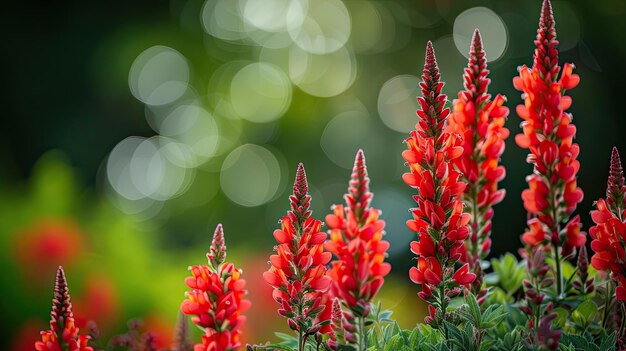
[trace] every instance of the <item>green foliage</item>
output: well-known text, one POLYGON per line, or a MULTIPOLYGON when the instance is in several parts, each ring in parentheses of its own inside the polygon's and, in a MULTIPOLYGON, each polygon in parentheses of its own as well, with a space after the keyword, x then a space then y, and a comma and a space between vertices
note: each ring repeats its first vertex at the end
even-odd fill
POLYGON ((513 295, 521 288, 523 281, 527 276, 527 274, 524 266, 524 262, 518 262, 517 258, 512 253, 507 253, 498 259, 495 258, 491 260, 491 265, 493 269, 493 272, 485 276, 485 281, 489 287, 493 287, 494 293, 493 291, 490 297, 500 303, 513 301, 513 295))

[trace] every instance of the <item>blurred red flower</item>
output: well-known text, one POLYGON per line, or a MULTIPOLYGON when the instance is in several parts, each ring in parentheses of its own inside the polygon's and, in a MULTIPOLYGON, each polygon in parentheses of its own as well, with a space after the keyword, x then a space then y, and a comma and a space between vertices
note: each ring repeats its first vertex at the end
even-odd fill
POLYGON ((71 219, 48 219, 42 218, 37 220, 29 227, 22 230, 16 235, 13 243, 15 248, 13 251, 20 266, 31 279, 28 281, 33 282, 45 280, 42 275, 51 267, 62 265, 67 267, 73 265, 85 250, 84 238, 84 234, 77 224, 71 219))

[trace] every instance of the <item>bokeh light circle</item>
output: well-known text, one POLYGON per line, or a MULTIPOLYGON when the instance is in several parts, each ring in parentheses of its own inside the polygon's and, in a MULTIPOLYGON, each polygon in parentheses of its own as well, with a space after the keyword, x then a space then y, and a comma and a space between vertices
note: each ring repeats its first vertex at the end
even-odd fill
POLYGON ((295 29, 301 25, 306 15, 307 3, 302 0, 246 0, 241 3, 242 9, 242 14, 245 21, 256 28, 271 32, 281 32, 286 31, 288 25, 295 29))
POLYGON ((344 4, 339 0, 327 0, 299 1, 297 0, 292 2, 287 15, 290 19, 287 23, 287 27, 292 38, 295 44, 305 51, 316 54, 327 54, 335 51, 343 47, 350 37, 351 31, 351 24, 350 13, 344 4), (302 11, 303 7, 307 11, 302 11))
POLYGON ((471 40, 475 29, 479 28, 486 53, 487 61, 493 61, 498 59, 505 53, 508 43, 508 34, 506 25, 500 16, 490 9, 483 7, 474 7, 463 12, 456 17, 453 28, 454 40, 456 46, 459 52, 466 57, 468 57, 470 48, 471 40))
POLYGON ((164 46, 158 45, 149 48, 144 51, 134 60, 129 73, 128 81, 131 92, 135 98, 144 103, 150 105, 162 105, 170 103, 181 97, 189 87, 190 69, 188 63, 184 56, 174 49, 164 46))
POLYGON ((292 92, 291 83, 285 73, 279 68, 273 65, 265 63, 252 63, 242 68, 233 78, 230 91, 231 103, 236 113, 242 118, 254 122, 261 123, 270 122, 279 118, 285 113, 291 102, 292 92))
POLYGON ((130 137, 123 140, 114 147, 107 160, 107 179, 115 192, 127 200, 137 201, 146 198, 160 201, 164 201, 182 194, 193 180, 195 170, 181 167, 168 160, 163 154, 161 137, 156 136, 148 139, 139 137, 130 137))
POLYGON ((311 95, 319 97, 330 97, 338 95, 342 93, 350 87, 356 78, 356 59, 353 53, 344 47, 332 53, 324 55, 317 55, 306 52, 296 47, 292 47, 289 53, 289 76, 292 82, 305 92, 311 95))
POLYGON ((201 21, 205 32, 214 37, 224 40, 232 41, 244 39, 246 36, 243 19, 240 8, 239 1, 235 0, 207 0, 204 4, 201 14, 201 21))
POLYGON ((386 126, 398 132, 407 133, 414 128, 419 119, 416 114, 418 106, 416 97, 420 79, 418 77, 410 75, 400 75, 392 78, 385 82, 380 91, 378 97, 378 112, 381 119, 386 126))
POLYGON ((111 151, 107 159, 106 174, 108 182, 116 193, 129 200, 138 200, 145 197, 134 185, 131 179, 130 165, 134 152, 141 143, 147 139, 140 137, 128 137, 118 143, 111 151))
POLYGON ((211 113, 197 103, 189 103, 179 105, 164 119, 160 126, 159 131, 162 136, 169 137, 187 146, 179 153, 172 152, 167 155, 174 157, 180 156, 175 163, 180 164, 186 167, 195 167, 203 163, 216 154, 220 138, 220 134, 217 122, 211 113), (193 154, 192 158, 184 152, 190 150, 193 154))
POLYGON ((335 116, 326 126, 323 132, 320 140, 320 144, 324 152, 331 161, 341 167, 348 169, 352 168, 354 161, 354 156, 363 143, 367 142, 368 136, 373 130, 372 122, 367 113, 362 111, 347 111, 335 116))
MULTIPOLYGON (((381 12, 384 8, 370 1, 362 0, 354 0, 346 2, 346 4, 350 10, 352 26, 350 42, 355 52, 360 53, 366 53, 374 50, 384 38, 385 43, 393 43, 393 37, 389 37, 383 38, 384 29, 383 16, 381 12)), ((390 23, 385 24, 389 26, 390 23)))
POLYGON ((226 158, 223 163, 220 175, 220 183, 222 190, 227 197, 234 202, 242 206, 253 207, 261 205, 271 200, 278 190, 280 185, 281 177, 281 172, 280 165, 276 157, 267 149, 261 146, 252 144, 244 144, 233 150, 226 158))

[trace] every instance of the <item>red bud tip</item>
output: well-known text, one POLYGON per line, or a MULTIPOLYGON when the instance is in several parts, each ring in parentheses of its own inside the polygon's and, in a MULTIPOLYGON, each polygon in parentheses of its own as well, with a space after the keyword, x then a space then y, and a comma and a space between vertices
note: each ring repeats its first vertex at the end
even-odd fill
POLYGON ((308 182, 307 184, 306 174, 303 163, 299 163, 294 184, 294 189, 293 187, 294 195, 295 195, 299 197, 305 196, 308 192, 308 182))
POLYGON ((369 181, 365 159, 363 151, 359 149, 356 155, 350 182, 349 183, 348 193, 346 196, 346 200, 351 210, 356 215, 358 222, 364 222, 372 195, 369 191, 369 181))
POLYGON ((226 248, 222 224, 218 224, 214 232, 211 246, 207 255, 210 264, 216 269, 217 269, 220 264, 223 263, 226 258, 226 248))
POLYGON ((544 0, 542 4, 541 14, 540 19, 540 28, 547 31, 551 29, 555 26, 555 22, 552 7, 550 0, 544 0))
POLYGON ((607 183, 606 198, 607 203, 611 212, 618 216, 618 218, 622 218, 622 211, 624 207, 624 203, 626 199, 624 186, 625 184, 624 174, 620 158, 619 153, 616 147, 613 146, 611 158, 610 171, 607 183))

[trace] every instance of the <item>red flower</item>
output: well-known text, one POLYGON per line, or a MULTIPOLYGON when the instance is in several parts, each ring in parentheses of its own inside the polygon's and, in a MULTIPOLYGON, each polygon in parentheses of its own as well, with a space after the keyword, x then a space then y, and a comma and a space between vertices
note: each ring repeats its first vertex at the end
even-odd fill
POLYGON ((92 347, 86 346, 90 336, 84 335, 79 335, 79 330, 76 326, 71 304, 70 299, 69 291, 63 268, 59 265, 56 275, 54 294, 50 325, 50 330, 41 331, 42 340, 35 343, 35 349, 38 351, 60 351, 64 350, 75 351, 93 351, 92 347))
MULTIPOLYGON (((404 181, 419 192, 414 198, 418 206, 411 210, 414 218, 407 222, 408 228, 417 233, 419 241, 411 243, 411 249, 418 256, 417 265, 410 270, 410 277, 413 282, 422 285, 422 292, 418 295, 424 299, 434 308, 442 312, 435 315, 445 315, 446 301, 459 285, 452 277, 455 263, 464 256, 464 241, 469 235, 468 224, 471 218, 470 214, 463 212, 463 206, 460 200, 466 185, 460 181, 460 174, 451 164, 463 156, 464 150, 461 136, 448 130, 446 124, 450 109, 444 108, 448 97, 440 92, 444 83, 440 81, 440 76, 431 42, 427 42, 426 57, 421 84, 422 96, 418 97, 420 108, 417 112, 420 120, 406 141, 408 148, 402 154, 409 166, 410 172, 403 175, 404 181), (432 296, 443 294, 447 296, 432 296)), ((472 272, 460 280, 465 286, 476 278, 472 272)), ((431 317, 427 321, 435 321, 431 317)))
POLYGON ((596 225, 590 228, 589 232, 592 238, 591 247, 595 253, 591 259, 592 266, 599 270, 610 270, 611 276, 618 284, 616 291, 617 300, 626 300, 626 264, 623 259, 626 255, 626 225, 624 209, 625 201, 624 176, 617 148, 613 148, 610 173, 607 189, 607 199, 601 199, 596 202, 596 210, 591 212, 592 219, 596 225))
POLYGON ((66 267, 71 266, 79 259, 81 254, 85 251, 84 234, 80 227, 72 219, 38 219, 34 224, 25 229, 20 231, 15 237, 15 246, 13 251, 21 267, 29 277, 28 281, 34 283, 44 281, 42 274, 46 272, 48 267, 53 267, 60 264, 66 267))
MULTIPOLYGON (((503 106, 505 99, 502 95, 498 94, 493 101, 487 91, 490 81, 480 33, 477 28, 473 36, 468 65, 463 76, 465 89, 458 93, 458 98, 453 101, 453 111, 448 118, 448 130, 463 135, 463 155, 453 161, 456 167, 460 170, 467 185, 462 196, 466 212, 472 215, 470 223, 471 233, 466 243, 468 260, 471 270, 481 276, 480 259, 486 258, 490 250, 491 219, 493 215, 492 206, 503 200, 505 193, 504 189, 498 189, 498 182, 504 178, 506 172, 504 166, 498 164, 505 147, 505 141, 510 132, 504 126, 509 110, 503 106)), ((481 291, 482 279, 477 279, 474 285, 476 294, 481 291)))
POLYGON ((370 302, 383 284, 384 278, 390 271, 391 267, 389 263, 384 262, 385 254, 389 247, 389 242, 383 240, 385 222, 379 219, 380 210, 370 207, 370 202, 373 196, 369 191, 368 185, 369 181, 363 153, 360 149, 356 157, 349 189, 349 193, 345 195, 347 206, 339 205, 333 205, 333 214, 326 215, 326 222, 329 228, 330 240, 325 243, 326 250, 336 256, 327 275, 333 279, 333 291, 345 304, 350 310, 354 317, 364 317, 368 315, 370 302))
MULTIPOLYGON (((519 77, 515 77, 513 81, 515 88, 523 92, 524 105, 518 105, 516 111, 523 120, 521 124, 523 133, 516 136, 516 143, 521 147, 529 150, 527 161, 534 165, 534 173, 527 178, 529 188, 521 193, 525 208, 529 214, 528 227, 534 226, 522 236, 523 243, 530 246, 549 244, 557 266, 560 266, 559 249, 564 257, 571 255, 574 249, 585 244, 585 232, 580 232, 580 222, 578 218, 568 219, 583 197, 583 192, 577 185, 576 175, 580 167, 578 159, 579 147, 573 141, 577 130, 572 123, 572 115, 565 112, 571 105, 572 99, 565 95, 566 90, 575 87, 579 80, 578 76, 572 74, 573 65, 565 64, 559 78, 560 67, 558 63, 558 55, 555 24, 550 1, 544 0, 535 44, 534 61, 532 68, 523 65, 519 70, 519 77), (541 226, 548 237, 547 242, 540 237, 537 221, 541 222, 541 226), (563 228, 562 223, 567 223, 563 228)), ((562 276, 557 277, 557 292, 561 294, 562 276)))
POLYGON ((241 278, 241 270, 235 268, 232 263, 225 262, 226 250, 221 223, 216 228, 210 250, 208 254, 208 264, 194 266, 190 267, 192 276, 186 278, 185 283, 191 290, 186 293, 186 298, 181 305, 181 311, 187 315, 192 315, 192 322, 205 331, 202 337, 202 344, 195 345, 194 351, 224 351, 238 349, 241 345, 241 329, 246 319, 243 314, 250 306, 250 302, 244 298, 247 293, 244 289, 246 281, 241 278))
POLYGON ((331 280, 326 274, 326 266, 331 258, 331 254, 324 251, 323 245, 327 237, 326 233, 321 232, 321 222, 311 217, 310 204, 310 199, 304 166, 299 163, 292 196, 290 196, 291 209, 281 222, 281 229, 274 230, 274 237, 278 243, 274 248, 276 254, 270 257, 271 268, 263 274, 264 280, 274 288, 273 298, 281 307, 277 312, 287 318, 289 326, 304 338, 318 331, 322 327, 315 319, 324 308, 322 301, 322 294, 328 290, 331 280))

